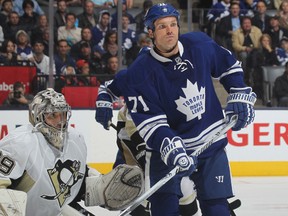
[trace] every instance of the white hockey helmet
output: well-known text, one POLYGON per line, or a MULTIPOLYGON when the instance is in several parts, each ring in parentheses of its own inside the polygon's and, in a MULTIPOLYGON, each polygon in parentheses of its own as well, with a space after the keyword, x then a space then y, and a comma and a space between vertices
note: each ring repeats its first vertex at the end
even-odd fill
POLYGON ((64 141, 67 133, 68 123, 71 116, 71 108, 67 103, 65 99, 63 94, 56 92, 53 88, 48 88, 45 90, 41 91, 36 94, 33 100, 29 106, 29 120, 32 125, 37 129, 37 131, 41 132, 49 143, 55 147, 59 149, 63 148, 64 141), (59 121, 58 120, 57 125, 47 124, 47 118, 52 117, 56 114, 54 113, 59 113, 61 117, 59 121))

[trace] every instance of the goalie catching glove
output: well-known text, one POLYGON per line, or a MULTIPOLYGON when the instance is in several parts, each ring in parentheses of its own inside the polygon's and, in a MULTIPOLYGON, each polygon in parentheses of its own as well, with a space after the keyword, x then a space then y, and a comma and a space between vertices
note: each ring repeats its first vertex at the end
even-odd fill
POLYGON ((122 164, 118 166, 108 173, 109 174, 87 177, 86 181, 85 206, 96 206, 100 205, 110 210, 119 210, 123 209, 129 205, 136 198, 143 192, 144 186, 144 178, 143 171, 139 167, 122 164))
POLYGON ((248 125, 253 122, 255 115, 254 109, 254 105, 257 99, 256 93, 252 92, 252 91, 251 87, 246 87, 242 88, 230 88, 230 94, 228 95, 227 102, 227 106, 225 110, 226 118, 227 122, 229 122, 231 117, 236 114, 238 117, 236 124, 232 128, 233 131, 237 131, 247 126, 248 125))
POLYGON ((113 116, 113 107, 112 98, 110 94, 106 91, 105 86, 100 85, 99 92, 96 102, 96 107, 95 120, 101 124, 102 124, 105 129, 108 130, 109 130, 111 120, 113 116))
POLYGON ((179 137, 174 137, 171 141, 170 139, 166 137, 163 141, 160 148, 161 157, 164 163, 168 166, 177 166, 181 169, 179 171, 180 173, 181 171, 184 176, 189 176, 196 170, 197 162, 197 158, 194 156, 188 156, 184 147, 182 139, 179 137))

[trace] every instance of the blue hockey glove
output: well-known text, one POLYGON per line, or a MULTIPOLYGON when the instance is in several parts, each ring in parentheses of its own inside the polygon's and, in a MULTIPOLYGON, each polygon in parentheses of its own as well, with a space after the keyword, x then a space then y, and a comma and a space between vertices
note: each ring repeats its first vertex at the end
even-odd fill
POLYGON ((105 91, 102 91, 98 96, 96 102, 96 110, 95 117, 96 121, 103 125, 103 127, 107 130, 109 130, 111 120, 113 116, 113 105, 111 96, 105 91))
POLYGON ((160 149, 160 151, 162 159, 167 166, 179 166, 180 168, 180 173, 181 171, 184 176, 189 176, 196 170, 197 162, 197 158, 193 156, 188 156, 184 147, 182 139, 179 137, 174 137, 171 141, 169 138, 165 138, 162 143, 160 149))
POLYGON ((233 131, 237 131, 245 127, 251 123, 253 122, 255 114, 254 109, 254 105, 257 99, 256 93, 252 92, 252 91, 251 87, 237 88, 232 88, 234 87, 230 88, 230 94, 228 95, 227 102, 227 106, 225 110, 226 117, 226 121, 229 122, 231 117, 236 114, 238 117, 238 119, 235 125, 232 129, 233 131))

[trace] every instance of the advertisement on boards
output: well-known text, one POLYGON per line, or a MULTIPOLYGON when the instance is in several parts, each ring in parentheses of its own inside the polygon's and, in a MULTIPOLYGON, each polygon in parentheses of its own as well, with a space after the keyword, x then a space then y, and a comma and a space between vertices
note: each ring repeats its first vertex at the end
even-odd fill
MULTIPOLYGON (((288 110, 256 110, 255 122, 240 131, 236 132, 229 130, 228 135, 229 143, 227 147, 227 153, 233 170, 236 175, 243 175, 244 170, 254 173, 262 169, 268 175, 272 175, 276 172, 282 175, 288 175, 288 110)), ((112 164, 115 159, 117 151, 116 138, 116 131, 111 126, 110 130, 105 130, 100 124, 95 121, 95 110, 72 110, 72 116, 70 120, 70 125, 80 131, 84 136, 88 149, 88 162, 92 164, 103 163, 107 163, 112 164)), ((7 111, 0 110, 0 140, 13 129, 21 125, 28 123, 28 111, 24 110, 16 111, 7 111)), ((113 111, 113 121, 115 125, 117 121, 117 111, 113 111)))

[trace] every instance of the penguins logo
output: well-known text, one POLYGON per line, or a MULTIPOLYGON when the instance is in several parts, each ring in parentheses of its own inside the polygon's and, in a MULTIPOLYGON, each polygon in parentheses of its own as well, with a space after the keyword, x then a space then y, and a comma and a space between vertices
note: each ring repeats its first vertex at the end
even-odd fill
POLYGON ((84 177, 84 174, 79 172, 81 163, 78 161, 74 161, 68 160, 63 163, 61 160, 58 160, 53 169, 48 169, 47 171, 54 188, 56 194, 54 195, 42 195, 41 197, 48 200, 55 200, 57 199, 60 206, 61 207, 62 207, 66 199, 67 198, 71 196, 71 187, 77 183, 78 181, 84 177))

